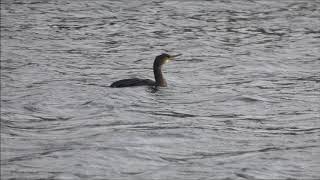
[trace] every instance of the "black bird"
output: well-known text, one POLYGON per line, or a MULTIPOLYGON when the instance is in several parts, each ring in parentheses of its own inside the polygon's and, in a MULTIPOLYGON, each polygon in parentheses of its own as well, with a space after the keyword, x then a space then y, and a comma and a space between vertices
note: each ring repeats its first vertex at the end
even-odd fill
POLYGON ((122 87, 141 86, 149 86, 162 87, 166 87, 167 85, 166 81, 162 73, 162 65, 167 63, 171 60, 172 60, 176 57, 181 55, 182 54, 174 55, 173 56, 163 53, 155 58, 153 65, 153 69, 154 73, 155 81, 148 79, 141 79, 137 78, 129 79, 125 79, 117 81, 111 84, 110 87, 120 88, 122 87))

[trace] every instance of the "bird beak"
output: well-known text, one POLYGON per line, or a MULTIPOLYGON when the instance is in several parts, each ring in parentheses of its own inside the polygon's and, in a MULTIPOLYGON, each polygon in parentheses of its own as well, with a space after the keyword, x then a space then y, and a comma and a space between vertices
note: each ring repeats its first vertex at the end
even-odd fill
POLYGON ((182 54, 178 54, 176 55, 171 55, 170 58, 172 60, 179 56, 183 55, 182 54))

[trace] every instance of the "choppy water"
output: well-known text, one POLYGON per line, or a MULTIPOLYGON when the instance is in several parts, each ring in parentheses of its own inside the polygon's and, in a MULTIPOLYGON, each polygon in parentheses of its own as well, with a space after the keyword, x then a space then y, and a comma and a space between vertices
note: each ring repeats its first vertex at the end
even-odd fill
POLYGON ((224 0, 204 1, 124 0, 120 1, 104 0, 59 1, 55 0, 38 1, 34 0, 2 0, 1 8, 1 179, 134 179, 138 180, 187 179, 316 179, 320 178, 320 40, 320 2, 316 0, 250 0, 246 1, 224 0), (154 93, 147 87, 124 88, 116 89, 108 87, 113 81, 130 77, 153 78, 152 65, 154 57, 164 52, 184 54, 176 61, 165 65, 165 75, 169 86, 154 93))

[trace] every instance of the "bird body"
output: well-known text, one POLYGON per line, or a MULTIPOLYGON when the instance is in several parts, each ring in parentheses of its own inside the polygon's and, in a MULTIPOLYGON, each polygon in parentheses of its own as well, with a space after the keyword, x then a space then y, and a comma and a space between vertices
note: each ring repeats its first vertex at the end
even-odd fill
POLYGON ((134 78, 130 79, 125 79, 117 81, 111 84, 110 87, 119 87, 117 88, 123 87, 140 86, 147 85, 151 86, 155 85, 155 81, 148 79, 141 79, 137 78, 134 78))

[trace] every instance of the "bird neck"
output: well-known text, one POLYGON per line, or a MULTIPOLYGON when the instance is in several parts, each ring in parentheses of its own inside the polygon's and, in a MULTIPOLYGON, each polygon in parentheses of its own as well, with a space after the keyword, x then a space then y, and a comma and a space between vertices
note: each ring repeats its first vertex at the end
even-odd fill
POLYGON ((155 86, 161 86, 163 87, 167 86, 166 80, 165 79, 162 73, 162 69, 161 66, 155 66, 153 67, 155 79, 156 83, 155 86))

